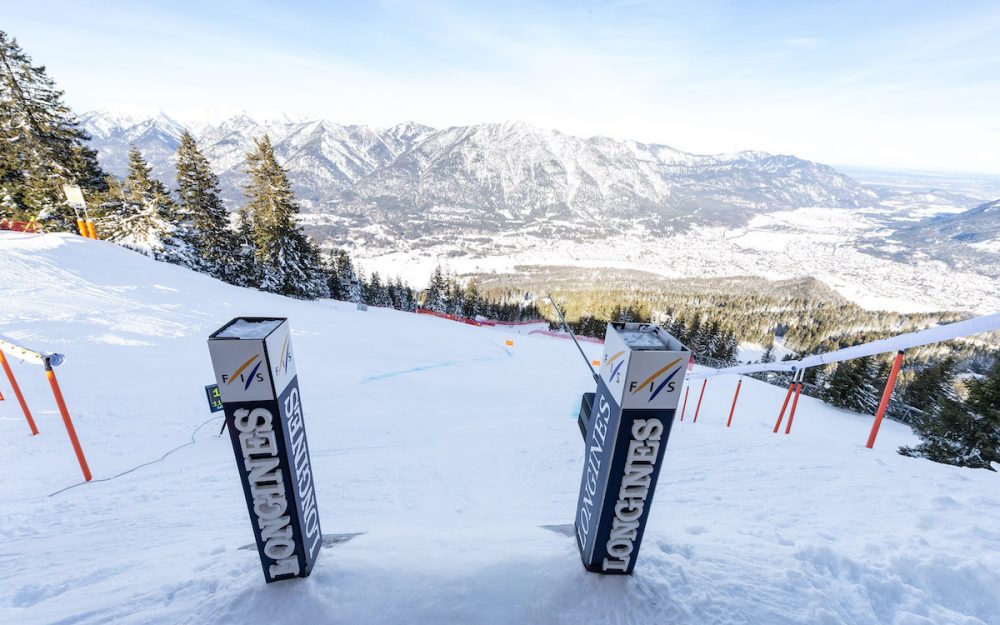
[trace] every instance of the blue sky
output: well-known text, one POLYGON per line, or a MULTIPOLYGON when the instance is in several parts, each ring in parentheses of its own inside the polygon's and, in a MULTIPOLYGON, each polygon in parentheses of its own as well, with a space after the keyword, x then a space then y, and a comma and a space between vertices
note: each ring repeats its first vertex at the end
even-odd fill
POLYGON ((438 127, 514 118, 584 136, 597 134, 666 144, 700 154, 758 148, 835 164, 1000 174, 1000 2, 641 2, 476 3, 435 1, 354 3, 284 2, 69 2, 0 0, 1 27, 16 37, 37 63, 46 64, 74 109, 164 110, 184 121, 244 110, 257 116, 294 115, 382 126, 410 119, 438 127))

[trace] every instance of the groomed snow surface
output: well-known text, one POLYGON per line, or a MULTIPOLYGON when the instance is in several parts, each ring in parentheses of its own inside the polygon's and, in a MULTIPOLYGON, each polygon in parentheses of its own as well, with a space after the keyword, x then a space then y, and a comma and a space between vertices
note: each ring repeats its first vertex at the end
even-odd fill
MULTIPOLYGON (((0 235, 0 333, 38 348, 68 355, 57 372, 96 481, 49 496, 82 478, 40 367, 12 363, 42 433, 32 438, 5 379, 0 404, 0 624, 189 623, 193 624, 436 623, 996 624, 1000 622, 1000 475, 898 456, 895 448, 914 441, 906 427, 886 421, 874 450, 864 448, 872 417, 840 411, 803 397, 790 436, 770 432, 785 390, 744 379, 732 428, 725 427, 736 379, 711 379, 697 424, 691 418, 699 385, 692 388, 685 419, 675 425, 634 576, 604 577, 584 572, 572 537, 541 527, 573 523, 584 449, 575 420, 580 394, 594 385, 572 343, 542 336, 510 335, 504 330, 333 302, 301 302, 224 285, 179 267, 162 264, 112 245, 65 235, 0 235), (235 316, 288 316, 291 325, 324 533, 360 535, 322 550, 312 577, 265 586, 253 540, 230 441, 217 436, 222 418, 209 415, 203 387, 214 380, 205 341, 209 334, 235 316)), ((599 358, 600 345, 582 344, 590 357, 599 358)))

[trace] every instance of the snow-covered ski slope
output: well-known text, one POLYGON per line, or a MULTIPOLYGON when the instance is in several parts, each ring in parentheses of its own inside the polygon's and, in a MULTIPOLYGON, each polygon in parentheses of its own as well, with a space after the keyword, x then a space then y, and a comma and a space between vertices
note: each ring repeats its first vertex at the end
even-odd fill
MULTIPOLYGON (((1000 475, 898 456, 894 449, 913 440, 906 427, 887 421, 873 451, 863 448, 872 418, 832 409, 803 397, 790 436, 770 433, 785 390, 745 379, 732 429, 725 426, 736 378, 711 379, 697 424, 690 421, 698 385, 692 388, 686 418, 674 427, 636 572, 629 579, 585 573, 572 537, 541 526, 570 525, 573 519, 584 454, 575 418, 580 395, 594 385, 572 343, 541 336, 516 336, 508 349, 504 330, 331 302, 301 302, 229 286, 114 246, 69 235, 0 236, 0 334, 68 356, 57 371, 96 481, 48 496, 82 479, 40 367, 13 362, 41 432, 32 438, 5 379, 0 381, 0 576, 0 624, 109 623, 272 624, 357 623, 962 624, 1000 624, 1000 475), (292 328, 324 533, 361 535, 323 549, 312 577, 265 586, 253 540, 229 440, 217 437, 222 418, 209 415, 202 386, 213 381, 205 337, 235 315, 287 315, 292 328), (110 481, 99 481, 151 462, 110 481)), ((601 345, 583 344, 594 358, 601 345)))

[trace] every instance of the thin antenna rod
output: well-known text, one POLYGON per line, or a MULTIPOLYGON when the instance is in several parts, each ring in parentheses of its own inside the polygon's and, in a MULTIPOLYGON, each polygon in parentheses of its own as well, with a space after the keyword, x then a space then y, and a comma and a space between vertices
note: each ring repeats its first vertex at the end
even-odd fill
POLYGON ((547 298, 556 311, 558 316, 565 331, 569 333, 573 341, 590 370, 595 381, 598 379, 598 375, 591 364, 590 360, 583 351, 575 335, 569 327, 561 311, 550 294, 548 294, 547 298))

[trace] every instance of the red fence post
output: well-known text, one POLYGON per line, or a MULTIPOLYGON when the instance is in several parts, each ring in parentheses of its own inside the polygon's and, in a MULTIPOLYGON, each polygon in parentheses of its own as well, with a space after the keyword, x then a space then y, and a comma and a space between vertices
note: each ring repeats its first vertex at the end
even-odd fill
POLYGON ((701 390, 692 422, 696 423, 700 409, 700 408, 707 383, 707 378, 705 378, 701 390))
POLYGON ((686 406, 688 398, 690 387, 686 385, 685 390, 685 395, 683 404, 682 408, 682 412, 680 417, 680 421, 683 421, 684 415, 686 410, 686 406))
POLYGON ((895 357, 889 377, 867 442, 866 447, 870 449, 873 448, 881 423, 886 412, 903 359, 903 351, 899 351, 895 357))
POLYGON ((803 387, 802 383, 798 382, 795 386, 795 392, 791 408, 789 414, 789 420, 788 420, 785 432, 786 435, 790 433, 796 410, 798 401, 803 387))
POLYGON ((737 385, 729 417, 727 423, 727 428, 731 426, 731 424, 736 404, 739 394, 742 382, 742 379, 740 378, 737 385))
POLYGON ((790 384, 780 412, 777 420, 775 424, 773 432, 778 433, 781 424, 783 420, 784 415, 787 408, 793 391, 796 384, 794 380, 790 384))
POLYGON ((33 419, 9 365, 2 350, 0 350, 0 364, 4 370, 28 423, 30 429, 33 435, 38 435, 38 430, 33 419))
POLYGON ((86 481, 90 481, 92 477, 91 473, 73 425, 57 380, 48 358, 45 358, 44 364, 47 377, 57 404, 61 414, 73 447, 86 481))

